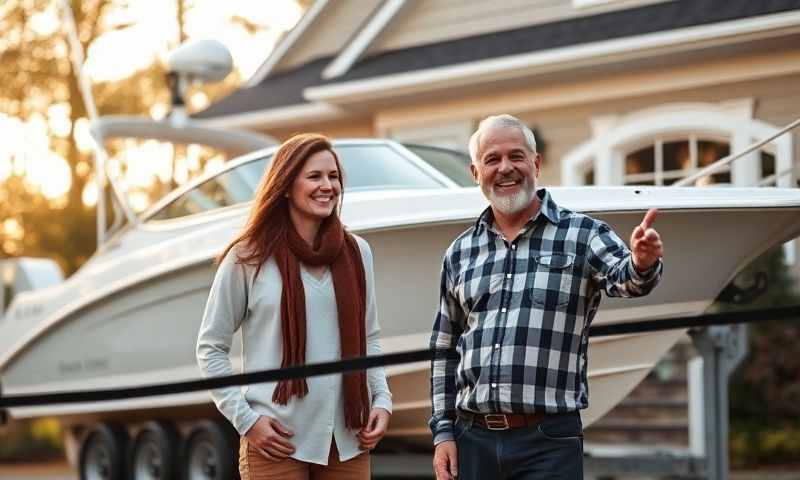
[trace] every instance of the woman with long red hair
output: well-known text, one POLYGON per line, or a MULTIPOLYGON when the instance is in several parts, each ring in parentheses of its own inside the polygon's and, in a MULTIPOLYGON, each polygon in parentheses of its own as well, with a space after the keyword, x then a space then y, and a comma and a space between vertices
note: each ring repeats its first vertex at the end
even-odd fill
MULTIPOLYGON (((229 354, 235 330, 241 329, 244 371, 284 367, 380 353, 372 256, 368 243, 346 231, 338 218, 343 192, 343 172, 338 158, 328 138, 317 134, 296 135, 281 145, 259 187, 246 227, 220 255, 219 266, 209 295, 197 344, 197 360, 205 376, 234 374, 229 354)), ((217 407, 241 435, 239 468, 242 479, 369 479, 369 452, 385 434, 391 411, 391 397, 382 368, 367 371, 221 389, 211 392, 217 407)))

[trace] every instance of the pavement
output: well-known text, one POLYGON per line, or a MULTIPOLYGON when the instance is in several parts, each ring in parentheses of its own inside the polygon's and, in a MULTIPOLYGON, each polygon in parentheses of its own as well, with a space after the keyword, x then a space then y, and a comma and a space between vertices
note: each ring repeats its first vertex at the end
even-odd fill
MULTIPOLYGON (((78 478, 77 473, 67 463, 51 463, 40 465, 27 464, 23 465, 16 465, 0 464, 0 480, 74 480, 78 478)), ((737 471, 730 475, 730 480, 800 480, 800 468, 796 468, 789 471, 777 470, 737 471)), ((651 478, 639 477, 623 477, 627 480, 652 480, 651 478)))
POLYGON ((20 465, 14 464, 10 465, 4 464, 0 464, 0 479, 5 480, 76 480, 78 477, 77 473, 66 463, 48 463, 39 465, 31 464, 20 465))

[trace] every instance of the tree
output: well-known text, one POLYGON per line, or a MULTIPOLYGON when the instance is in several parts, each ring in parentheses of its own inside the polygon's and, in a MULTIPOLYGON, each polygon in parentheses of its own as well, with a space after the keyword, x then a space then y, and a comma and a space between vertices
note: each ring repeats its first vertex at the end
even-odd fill
MULTIPOLYGON (((30 182, 30 172, 23 171, 24 157, 18 152, 11 156, 12 174, 6 178, 0 177, 0 258, 18 256, 50 257, 57 260, 67 276, 78 269, 96 249, 95 205, 82 197, 95 176, 94 163, 89 152, 76 141, 87 124, 87 113, 72 63, 69 57, 70 48, 64 31, 60 0, 0 0, 0 121, 3 116, 47 125, 48 148, 66 161, 71 181, 67 192, 59 198, 50 198, 30 182), (61 126, 56 126, 48 121, 60 115, 61 126)), ((124 79, 97 83, 92 87, 100 115, 116 114, 149 115, 155 105, 166 111, 170 99, 163 68, 154 55, 153 61, 124 79)), ((113 23, 108 19, 130 7, 127 0, 70 0, 83 53, 87 51, 102 35, 132 27, 119 21, 113 23)), ((59 447, 50 441, 59 435, 38 432, 49 423, 22 422, 8 428, 0 436, 0 459, 30 459, 49 456, 59 447)), ((143 193, 150 200, 156 199, 192 175, 202 173, 203 162, 215 153, 208 151, 189 155, 185 147, 174 150, 171 171, 165 180, 129 188, 128 193, 143 193), (186 167, 190 159, 196 164, 186 167)), ((172 47, 187 39, 184 15, 196 7, 192 0, 175 0, 161 3, 165 9, 164 15, 174 15, 179 29, 172 47)), ((212 101, 230 92, 240 84, 241 76, 236 72, 218 84, 190 90, 192 94, 199 92, 212 101)), ((123 161, 116 164, 123 179, 132 166, 123 161)), ((109 151, 113 156, 121 147, 120 142, 109 142, 109 151)), ((264 27, 245 22, 248 29, 264 27)))
MULTIPOLYGON (((94 209, 83 204, 82 197, 84 188, 92 173, 91 161, 86 153, 80 151, 73 140, 78 120, 87 116, 80 94, 80 90, 69 59, 65 54, 69 50, 66 40, 59 30, 49 31, 35 24, 46 11, 56 8, 54 3, 41 0, 26 2, 19 0, 8 0, 3 6, 0 36, 5 44, 0 53, 0 65, 4 66, 0 74, 0 108, 6 115, 24 120, 50 117, 52 105, 58 105, 68 110, 69 128, 66 136, 59 136, 50 131, 50 148, 67 161, 71 179, 69 191, 61 201, 50 201, 25 182, 23 177, 11 178, 3 183, 0 195, 12 201, 5 201, 0 208, 0 219, 16 221, 23 233, 22 238, 9 238, 6 233, 0 246, 3 256, 27 255, 55 257, 67 273, 71 273, 90 256, 96 247, 94 209)), ((72 1, 79 32, 79 37, 84 49, 102 32, 101 19, 112 0, 72 1)))
MULTIPOLYGON (((0 7, 0 112, 26 122, 36 118, 46 125, 56 112, 66 112, 66 129, 48 128, 49 148, 67 162, 71 182, 68 192, 61 198, 49 199, 28 182, 25 173, 14 174, 0 184, 0 250, 0 258, 12 256, 37 256, 55 258, 68 276, 81 266, 96 249, 95 205, 83 201, 84 191, 95 175, 93 161, 89 152, 78 145, 75 138, 86 125, 87 113, 72 63, 69 58, 69 44, 62 26, 61 3, 55 0, 6 0, 0 7), (57 19, 55 26, 42 26, 46 17, 57 19)), ((95 83, 93 90, 99 114, 149 114, 153 105, 169 106, 169 94, 162 66, 154 56, 152 64, 119 81, 95 83)), ((81 46, 85 53, 102 34, 132 27, 128 24, 113 24, 108 21, 109 16, 129 8, 126 0, 71 0, 81 46)), ((178 169, 186 170, 186 148, 177 147, 172 162, 172 174, 164 181, 136 187, 127 192, 142 194, 151 202, 178 185, 178 169)), ((237 87, 241 79, 237 71, 221 83, 204 89, 204 94, 213 100, 237 87)), ((173 47, 186 38, 183 22, 184 14, 194 8, 192 3, 177 0, 177 4, 166 3, 166 8, 174 7, 180 40, 177 36, 173 47)), ((202 173, 203 162, 215 154, 207 151, 202 153, 200 162, 195 161, 189 176, 202 173)), ((118 173, 124 178, 130 166, 121 162, 118 173)), ((110 152, 114 155, 120 145, 110 142, 110 152)), ((20 158, 14 163, 20 167, 20 158)))
MULTIPOLYGON (((749 353, 732 377, 730 383, 730 403, 732 459, 739 464, 758 463, 777 463, 797 457, 800 453, 800 358, 797 354, 797 346, 800 342, 800 318, 786 321, 756 323, 749 327, 749 353)), ((735 308, 756 309, 795 305, 800 304, 800 292, 784 260, 783 248, 779 246, 766 253, 756 260, 737 276, 737 280, 747 285, 760 271, 767 274, 767 289, 748 306, 735 308)), ((720 306, 727 311, 735 307, 720 306)))

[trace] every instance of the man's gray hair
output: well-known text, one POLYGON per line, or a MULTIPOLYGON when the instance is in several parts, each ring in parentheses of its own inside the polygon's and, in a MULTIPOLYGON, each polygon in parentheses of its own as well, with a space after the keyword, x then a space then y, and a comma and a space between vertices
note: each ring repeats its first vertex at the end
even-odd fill
POLYGON ((481 136, 488 131, 503 128, 516 128, 521 131, 526 141, 529 150, 533 153, 537 153, 536 146, 536 140, 534 135, 530 128, 517 118, 508 114, 501 114, 487 117, 480 122, 478 128, 470 138, 468 147, 470 156, 473 163, 477 162, 478 150, 481 136))

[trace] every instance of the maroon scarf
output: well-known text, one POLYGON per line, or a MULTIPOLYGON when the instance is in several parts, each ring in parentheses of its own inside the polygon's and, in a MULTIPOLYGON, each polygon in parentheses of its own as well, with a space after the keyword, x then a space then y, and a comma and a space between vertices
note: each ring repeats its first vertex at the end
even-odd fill
MULTIPOLYGON (((304 287, 300 275, 300 262, 313 266, 330 265, 336 298, 342 357, 344 359, 366 355, 366 284, 364 267, 359 247, 354 237, 346 232, 336 215, 331 215, 322 223, 313 249, 299 235, 290 221, 286 241, 280 242, 274 253, 283 284, 281 306, 283 349, 282 368, 305 364, 306 340, 306 313, 304 287)), ((345 422, 349 429, 358 429, 365 425, 369 414, 369 402, 365 371, 343 374, 345 422)), ((303 397, 309 392, 305 378, 279 381, 274 393, 273 402, 283 405, 287 404, 291 396, 303 397)))

